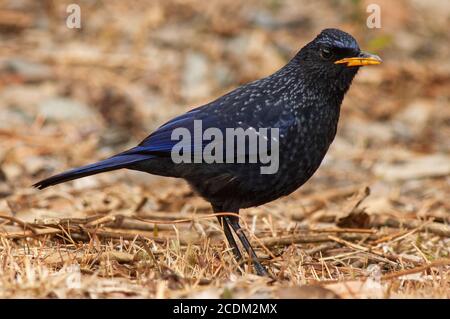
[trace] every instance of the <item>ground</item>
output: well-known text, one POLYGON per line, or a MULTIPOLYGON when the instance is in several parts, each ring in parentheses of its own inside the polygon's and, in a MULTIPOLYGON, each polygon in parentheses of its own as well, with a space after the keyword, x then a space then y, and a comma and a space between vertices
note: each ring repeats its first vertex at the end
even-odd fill
POLYGON ((81 7, 81 29, 66 28, 67 5, 75 1, 0 1, 0 6, 0 252, 0 297, 79 298, 184 298, 450 298, 450 248, 450 50, 449 44, 450 8, 448 1, 375 1, 381 7, 382 29, 366 28, 368 1, 239 0, 227 1, 176 0, 130 1, 76 1, 81 7), (289 60, 295 52, 325 27, 338 27, 353 34, 364 50, 381 55, 383 65, 361 69, 343 103, 338 134, 319 171, 298 192, 263 206, 241 211, 241 222, 273 278, 259 278, 247 264, 236 265, 209 205, 190 190, 183 181, 124 171, 98 175, 39 191, 30 187, 34 182, 65 169, 101 159, 134 145, 167 119, 217 97, 239 85, 270 74, 289 60))

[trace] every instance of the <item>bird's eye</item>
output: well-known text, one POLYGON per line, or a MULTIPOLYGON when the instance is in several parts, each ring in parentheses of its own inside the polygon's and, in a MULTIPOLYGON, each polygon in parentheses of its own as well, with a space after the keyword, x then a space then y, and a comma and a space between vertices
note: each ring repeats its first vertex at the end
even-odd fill
POLYGON ((323 48, 320 51, 320 53, 321 57, 325 60, 330 60, 332 58, 333 54, 331 50, 327 48, 323 48))

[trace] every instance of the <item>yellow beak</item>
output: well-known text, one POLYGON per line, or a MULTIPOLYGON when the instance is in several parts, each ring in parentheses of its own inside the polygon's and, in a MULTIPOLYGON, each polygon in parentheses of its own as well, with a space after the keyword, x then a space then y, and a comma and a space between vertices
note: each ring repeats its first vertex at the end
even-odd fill
POLYGON ((346 58, 333 62, 336 64, 343 64, 345 63, 347 67, 359 66, 376 65, 381 64, 382 62, 381 58, 379 56, 372 54, 364 52, 361 52, 359 56, 358 57, 354 57, 346 58))

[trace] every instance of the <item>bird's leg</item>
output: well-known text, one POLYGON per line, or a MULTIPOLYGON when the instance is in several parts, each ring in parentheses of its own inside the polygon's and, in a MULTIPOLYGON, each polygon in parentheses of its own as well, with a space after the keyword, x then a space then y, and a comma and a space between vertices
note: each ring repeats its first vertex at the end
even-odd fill
POLYGON ((241 261, 242 259, 242 255, 236 242, 232 234, 230 227, 228 223, 224 218, 223 216, 217 216, 219 223, 223 229, 226 237, 229 244, 232 249, 233 254, 237 262, 241 261))
POLYGON ((259 276, 267 276, 269 275, 267 271, 264 267, 259 261, 258 258, 251 245, 244 233, 239 223, 239 219, 237 217, 231 216, 225 216, 224 218, 226 222, 230 224, 230 225, 233 229, 240 240, 242 244, 251 258, 256 272, 259 276))

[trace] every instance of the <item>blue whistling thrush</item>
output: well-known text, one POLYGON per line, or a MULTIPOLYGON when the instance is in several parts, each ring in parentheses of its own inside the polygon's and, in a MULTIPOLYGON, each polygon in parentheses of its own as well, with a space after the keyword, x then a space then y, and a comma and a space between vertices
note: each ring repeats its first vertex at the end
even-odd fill
MULTIPOLYGON (((382 60, 377 56, 361 51, 356 41, 351 35, 337 29, 324 29, 314 40, 307 44, 281 69, 262 79, 244 85, 205 105, 194 109, 171 120, 157 129, 135 147, 96 163, 73 169, 37 182, 34 186, 40 189, 64 182, 91 175, 123 168, 164 176, 183 178, 203 197, 210 202, 215 213, 228 212, 238 214, 240 209, 260 205, 291 193, 305 183, 318 168, 336 134, 341 103, 355 76, 361 66, 379 64, 382 60), (215 128, 224 133, 227 128, 249 129, 278 128, 278 170, 271 174, 261 174, 261 163, 201 162, 174 162, 171 153, 177 141, 172 139, 172 134, 176 128, 184 128, 192 132, 196 120, 201 121, 204 129, 215 128)), ((268 275, 266 269, 260 262, 240 226, 238 216, 220 215, 219 220, 236 259, 242 261, 242 255, 234 237, 233 231, 251 258, 257 275, 268 275)), ((249 148, 243 147, 245 154, 235 154, 234 156, 248 156, 249 148)), ((237 152, 243 152, 241 147, 237 152)))

